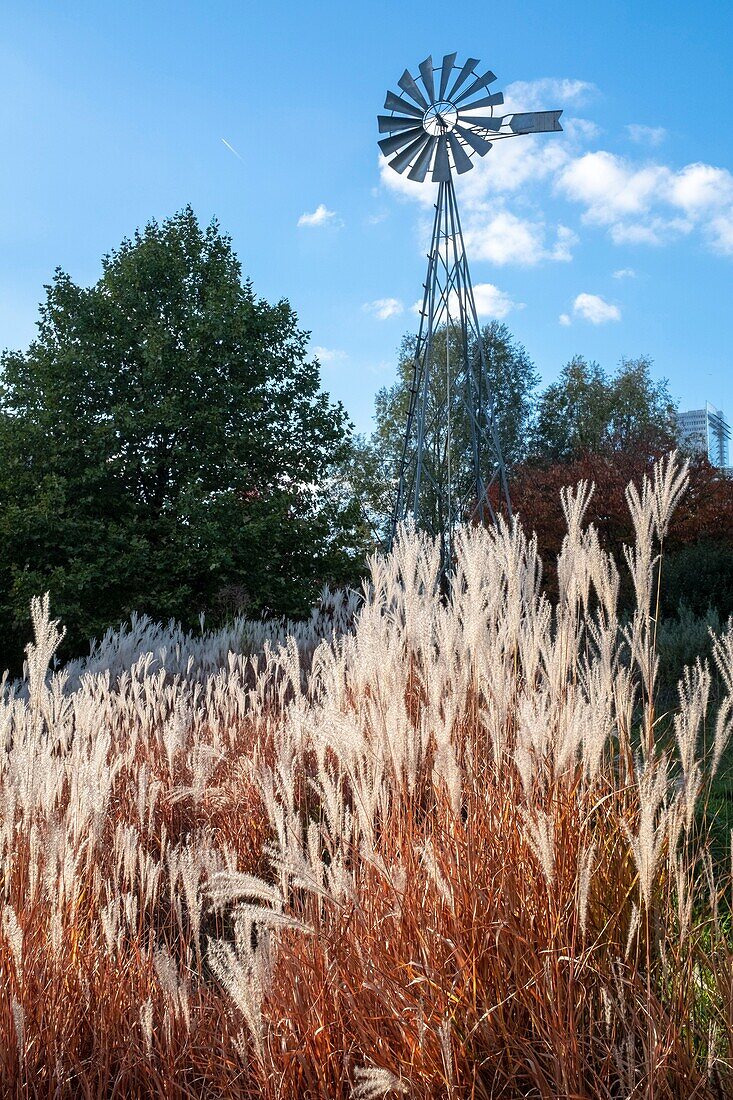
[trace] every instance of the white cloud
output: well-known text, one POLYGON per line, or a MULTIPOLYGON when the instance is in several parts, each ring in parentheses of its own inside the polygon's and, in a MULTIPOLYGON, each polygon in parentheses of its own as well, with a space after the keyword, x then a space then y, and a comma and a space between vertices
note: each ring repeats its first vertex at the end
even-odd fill
POLYGON ((505 91, 505 101, 509 106, 509 110, 518 111, 552 110, 572 105, 580 105, 586 102, 596 94, 598 90, 594 84, 582 80, 562 78, 541 78, 533 81, 516 81, 509 84, 505 91))
POLYGON ((490 195, 522 193, 530 186, 554 177, 570 159, 570 153, 559 136, 529 135, 498 141, 484 158, 475 158, 473 170, 458 178, 456 182, 459 199, 463 203, 475 203, 483 201, 490 195))
POLYGON ((576 233, 568 227, 561 224, 557 227, 555 244, 549 254, 549 258, 562 262, 570 262, 572 258, 571 248, 579 243, 579 239, 576 233))
POLYGON ((637 274, 635 270, 631 268, 622 268, 613 272, 613 278, 619 280, 630 278, 636 278, 637 274))
POLYGON ((512 310, 524 308, 524 304, 513 301, 509 295, 490 283, 480 283, 475 285, 473 289, 477 312, 479 317, 483 317, 501 320, 507 316, 512 310))
POLYGON ((562 313, 559 317, 559 324, 566 327, 571 325, 571 320, 570 316, 566 313, 562 313))
POLYGON ((382 184, 393 193, 413 200, 424 206, 432 206, 435 202, 435 197, 437 193, 437 184, 433 184, 429 177, 422 184, 409 180, 406 174, 399 173, 390 167, 387 159, 380 153, 378 158, 380 178, 382 184))
POLYGON ((322 365, 328 365, 343 361, 348 358, 347 353, 339 349, 330 349, 319 345, 315 345, 312 350, 315 357, 319 360, 322 365))
POLYGON ((362 308, 367 312, 372 313, 378 320, 386 320, 398 315, 404 311, 404 304, 398 299, 389 297, 375 300, 369 303, 365 303, 362 308))
POLYGON ((587 293, 580 293, 573 302, 573 311, 574 315, 595 325, 621 320, 621 312, 618 307, 608 302, 600 296, 587 293))
POLYGON ((733 256, 733 208, 711 219, 708 229, 710 242, 713 250, 723 255, 733 256))
POLYGON ((689 234, 693 228, 693 223, 688 219, 653 216, 639 221, 619 222, 611 226, 609 231, 612 241, 617 245, 630 244, 646 244, 660 246, 677 236, 689 234))
POLYGON ((663 127, 655 127, 639 124, 630 124, 626 126, 626 130, 629 137, 635 143, 648 146, 656 147, 663 143, 667 135, 667 130, 663 127))
POLYGON ((698 225, 714 250, 727 252, 724 227, 727 218, 733 216, 733 176, 728 170, 696 162, 677 170, 662 164, 638 165, 612 153, 603 150, 585 154, 570 161, 556 177, 556 191, 586 208, 581 219, 587 223, 608 227, 611 238, 616 244, 639 243, 659 245, 692 231, 698 225))
MULTIPOLYGON (((473 286, 474 298, 478 317, 502 320, 512 311, 524 308, 524 303, 514 302, 507 293, 490 283, 480 283, 473 286)), ((451 292, 448 301, 448 308, 451 317, 456 317, 458 313, 458 300, 455 292, 451 292)), ((411 307, 411 311, 419 316, 423 304, 422 300, 418 300, 411 307)))
POLYGON ((612 224, 623 216, 645 211, 664 185, 668 170, 661 166, 650 166, 636 169, 614 154, 604 151, 599 151, 585 154, 571 161, 560 172, 557 183, 558 190, 567 197, 586 206, 585 220, 598 224, 612 224))
POLYGON ((477 260, 485 260, 501 266, 510 262, 525 266, 535 265, 544 254, 544 227, 541 223, 519 218, 508 210, 502 210, 484 219, 475 213, 467 223, 465 237, 466 247, 469 255, 477 260))
POLYGON ((670 175, 668 201, 692 215, 710 208, 718 208, 723 205, 733 203, 733 176, 728 170, 697 162, 686 166, 675 174, 670 175))
POLYGON ((311 213, 304 212, 299 218, 297 223, 298 227, 317 227, 325 225, 332 221, 336 215, 335 211, 330 210, 322 203, 317 206, 316 210, 311 213))
POLYGON ((548 248, 546 244, 546 227, 542 220, 520 217, 506 209, 498 209, 494 214, 490 206, 471 207, 469 203, 469 214, 464 235, 468 254, 472 258, 488 261, 498 266, 511 263, 523 266, 533 266, 546 259, 565 262, 572 260, 571 248, 577 243, 577 237, 571 229, 562 225, 557 228, 555 242, 548 248))
POLYGON ((576 117, 566 117, 563 115, 561 122, 563 131, 566 136, 562 141, 569 141, 575 144, 579 144, 593 140, 601 135, 602 131, 598 125, 590 120, 576 117))

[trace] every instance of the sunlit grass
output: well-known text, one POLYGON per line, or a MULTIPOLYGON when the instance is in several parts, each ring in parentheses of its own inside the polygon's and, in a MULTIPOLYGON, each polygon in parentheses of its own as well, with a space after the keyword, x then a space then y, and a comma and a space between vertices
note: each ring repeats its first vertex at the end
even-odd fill
POLYGON ((658 548, 685 477, 672 460, 629 497, 637 541, 627 556, 637 600, 636 612, 622 629, 617 612, 619 573, 583 520, 589 487, 563 496, 568 534, 558 566, 560 601, 552 608, 543 597, 536 545, 518 528, 464 529, 457 535, 450 597, 439 598, 439 553, 423 536, 406 531, 391 557, 374 559, 364 602, 337 597, 309 624, 288 630, 240 623, 224 634, 193 638, 143 622, 123 636, 109 635, 87 663, 48 673, 59 635, 45 604, 37 603, 25 681, 5 687, 0 712, 0 1093, 4 1096, 411 1097, 713 1097, 730 1095, 733 989, 728 864, 711 858, 700 810, 720 797, 713 777, 733 724, 733 635, 728 629, 714 645, 723 698, 707 705, 708 673, 702 664, 690 670, 673 715, 658 713, 655 610, 658 548))

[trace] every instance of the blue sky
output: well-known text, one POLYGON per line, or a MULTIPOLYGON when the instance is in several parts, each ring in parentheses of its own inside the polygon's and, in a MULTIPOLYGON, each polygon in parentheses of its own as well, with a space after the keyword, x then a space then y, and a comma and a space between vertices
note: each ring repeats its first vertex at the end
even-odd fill
POLYGON ((486 317, 499 315, 527 348, 547 383, 576 352, 612 369, 622 356, 650 355, 684 409, 710 400, 733 414, 733 131, 728 122, 733 93, 733 4, 717 2, 530 2, 496 7, 468 0, 458 5, 407 2, 287 3, 46 2, 5 2, 0 10, 0 112, 3 154, 0 166, 0 346, 24 347, 33 336, 42 287, 58 264, 83 284, 99 277, 101 256, 148 219, 165 217, 190 202, 202 221, 219 218, 260 296, 289 299, 320 352, 324 387, 343 402, 359 430, 369 430, 375 389, 392 381, 399 339, 411 329, 424 275, 430 185, 409 185, 379 164, 375 116, 405 68, 452 51, 481 58, 516 109, 564 108, 564 134, 517 138, 498 144, 461 182, 459 194, 472 271, 486 317))

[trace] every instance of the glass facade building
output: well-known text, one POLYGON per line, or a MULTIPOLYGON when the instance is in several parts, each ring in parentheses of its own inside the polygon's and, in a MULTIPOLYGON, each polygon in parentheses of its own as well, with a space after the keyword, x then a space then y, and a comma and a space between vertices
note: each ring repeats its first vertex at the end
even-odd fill
POLYGON ((724 413, 709 402, 702 408, 678 413, 678 426, 680 442, 689 449, 706 454, 711 464, 728 472, 730 465, 730 449, 731 429, 724 413))

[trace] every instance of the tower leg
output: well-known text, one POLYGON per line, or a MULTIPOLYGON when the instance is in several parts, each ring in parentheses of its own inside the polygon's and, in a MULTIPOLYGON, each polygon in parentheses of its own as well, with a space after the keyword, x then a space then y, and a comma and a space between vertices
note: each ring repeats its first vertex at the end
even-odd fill
POLYGON ((439 183, 418 336, 416 341, 407 421, 398 476, 397 494, 391 524, 390 547, 400 523, 413 516, 415 524, 440 540, 444 569, 449 565, 452 534, 459 523, 495 521, 497 510, 512 516, 506 469, 502 454, 484 344, 464 244, 453 181, 439 183))

